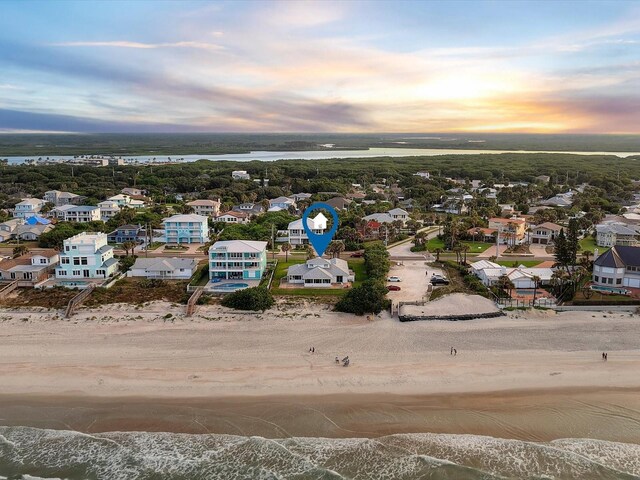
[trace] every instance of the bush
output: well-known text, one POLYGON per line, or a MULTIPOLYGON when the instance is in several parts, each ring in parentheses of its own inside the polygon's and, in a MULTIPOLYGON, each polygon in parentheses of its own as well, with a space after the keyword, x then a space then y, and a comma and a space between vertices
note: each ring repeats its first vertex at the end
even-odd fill
POLYGON ((221 302, 223 306, 240 310, 263 311, 271 307, 275 303, 273 297, 268 289, 264 287, 251 287, 253 288, 242 289, 224 296, 221 302))
POLYGON ((367 274, 370 279, 385 280, 390 268, 389 253, 381 242, 375 242, 365 246, 364 253, 364 261, 367 274))
POLYGON ((351 313, 362 315, 366 313, 378 313, 388 307, 390 301, 386 299, 387 289, 385 285, 378 281, 372 280, 366 280, 363 284, 348 291, 336 305, 335 309, 342 312, 351 313))

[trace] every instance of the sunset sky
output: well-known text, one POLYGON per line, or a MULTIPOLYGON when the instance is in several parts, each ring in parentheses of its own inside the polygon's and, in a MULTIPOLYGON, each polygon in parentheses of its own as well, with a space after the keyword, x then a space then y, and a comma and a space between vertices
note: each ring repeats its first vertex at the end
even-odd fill
POLYGON ((500 2, 237 2, 117 2, 4 1, 0 2, 0 131, 113 132, 447 132, 640 133, 640 2, 500 2))

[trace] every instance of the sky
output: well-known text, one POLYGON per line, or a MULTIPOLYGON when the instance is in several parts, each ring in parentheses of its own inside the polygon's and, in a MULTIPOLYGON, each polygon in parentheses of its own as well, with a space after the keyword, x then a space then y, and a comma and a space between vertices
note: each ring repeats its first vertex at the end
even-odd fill
POLYGON ((22 1, 3 0, 0 4, 0 132, 447 132, 640 133, 640 1, 589 2, 425 1, 319 1, 218 1, 22 1))

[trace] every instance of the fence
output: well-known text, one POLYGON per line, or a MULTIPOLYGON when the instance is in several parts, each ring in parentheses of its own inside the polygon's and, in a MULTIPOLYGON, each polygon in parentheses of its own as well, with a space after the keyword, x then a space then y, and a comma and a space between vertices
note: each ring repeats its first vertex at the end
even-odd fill
POLYGON ((12 282, 7 284, 1 287, 0 288, 0 294, 2 295, 6 295, 8 294, 18 287, 18 281, 14 281, 12 282))
POLYGON ((528 308, 535 307, 550 308, 554 308, 558 305, 555 300, 551 300, 547 298, 540 298, 535 300, 535 302, 531 299, 523 300, 525 299, 511 298, 496 298, 496 304, 501 308, 528 308))
POLYGON ((94 284, 91 284, 88 286, 70 300, 67 306, 65 313, 65 318, 70 318, 74 313, 76 308, 84 302, 95 288, 96 288, 94 284))

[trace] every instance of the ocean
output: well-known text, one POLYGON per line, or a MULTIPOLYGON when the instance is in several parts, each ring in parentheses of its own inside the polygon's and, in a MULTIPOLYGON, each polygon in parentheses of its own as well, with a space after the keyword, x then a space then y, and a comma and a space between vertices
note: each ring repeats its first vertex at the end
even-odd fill
POLYGON ((325 438, 299 437, 272 439, 254 436, 136 432, 117 432, 90 434, 73 431, 18 427, 0 427, 0 479, 106 479, 110 480, 287 479, 407 479, 477 480, 504 479, 578 479, 583 480, 640 479, 640 445, 590 439, 568 438, 545 442, 532 442, 475 435, 418 433, 388 435, 375 438, 325 438))

